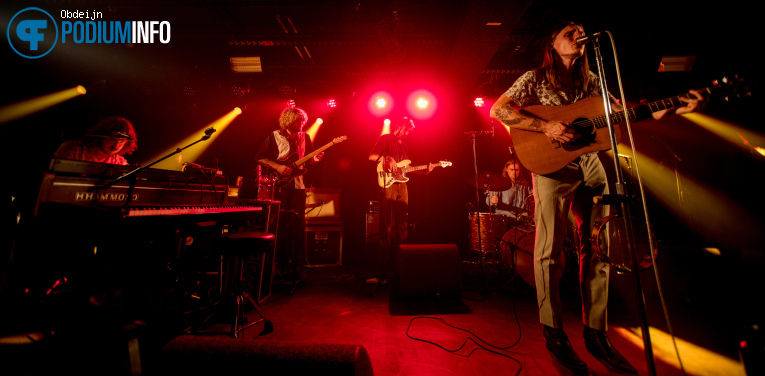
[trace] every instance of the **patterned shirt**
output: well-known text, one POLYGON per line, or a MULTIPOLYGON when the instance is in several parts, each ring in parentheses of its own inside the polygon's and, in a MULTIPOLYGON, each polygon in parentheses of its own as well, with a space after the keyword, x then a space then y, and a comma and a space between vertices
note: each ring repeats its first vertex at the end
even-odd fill
POLYGON ((512 187, 504 191, 498 192, 491 192, 487 195, 486 200, 487 205, 491 206, 492 196, 499 196, 499 202, 496 208, 496 213, 504 215, 511 218, 518 219, 532 210, 534 205, 532 188, 530 184, 524 180, 519 179, 512 187), (526 212, 515 213, 517 212, 507 207, 510 206, 526 210, 526 212))
MULTIPOLYGON (((538 69, 527 72, 517 79, 515 83, 503 94, 512 99, 517 106, 521 108, 533 105, 560 106, 574 103, 582 99, 601 95, 598 78, 596 74, 590 71, 589 74, 589 87, 587 92, 578 89, 557 91, 553 89, 551 85, 544 75, 541 69, 538 69)), ((610 100, 614 101, 613 95, 610 100)))
POLYGON ((122 155, 112 154, 103 157, 103 153, 97 152, 95 148, 89 147, 81 140, 73 140, 71 141, 66 141, 59 146, 53 157, 58 158, 94 162, 121 165, 128 165, 128 163, 122 155))

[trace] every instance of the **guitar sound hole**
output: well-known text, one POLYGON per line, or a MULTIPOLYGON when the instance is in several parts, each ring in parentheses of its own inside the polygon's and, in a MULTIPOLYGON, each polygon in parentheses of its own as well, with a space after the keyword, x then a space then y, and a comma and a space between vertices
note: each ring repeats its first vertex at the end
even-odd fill
POLYGON ((562 144, 563 149, 569 151, 574 151, 587 146, 595 142, 596 137, 596 133, 594 130, 594 126, 591 120, 584 118, 580 118, 571 123, 573 128, 574 126, 575 134, 574 139, 570 142, 562 144))

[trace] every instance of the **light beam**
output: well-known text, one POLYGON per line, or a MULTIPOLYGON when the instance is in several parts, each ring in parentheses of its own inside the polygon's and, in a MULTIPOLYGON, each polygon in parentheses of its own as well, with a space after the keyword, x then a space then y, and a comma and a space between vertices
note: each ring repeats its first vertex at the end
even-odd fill
POLYGON ((168 155, 180 147, 184 147, 200 139, 206 129, 213 128, 217 131, 211 135, 209 139, 198 143, 184 150, 176 156, 163 160, 152 167, 152 168, 181 171, 183 166, 183 161, 192 162, 199 158, 209 146, 215 137, 222 133, 233 120, 242 113, 241 108, 237 107, 223 116, 201 128, 200 130, 177 142, 172 146, 168 148, 161 153, 150 159, 149 163, 153 161, 168 155))
POLYGON ((25 100, 4 106, 0 110, 0 124, 4 124, 18 119, 43 110, 76 97, 86 94, 86 90, 83 86, 79 85, 78 86, 68 89, 25 100))

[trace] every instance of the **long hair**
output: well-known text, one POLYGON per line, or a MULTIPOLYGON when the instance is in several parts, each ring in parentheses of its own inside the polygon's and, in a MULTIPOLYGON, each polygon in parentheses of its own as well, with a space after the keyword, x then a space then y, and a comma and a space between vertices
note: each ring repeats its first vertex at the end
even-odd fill
POLYGON ((118 133, 125 134, 130 136, 125 144, 118 153, 120 155, 126 155, 131 154, 138 148, 137 141, 137 136, 134 127, 130 121, 121 117, 109 117, 101 120, 87 131, 85 135, 85 144, 90 147, 98 145, 101 141, 103 137, 120 137, 118 133))
POLYGON ((300 108, 294 107, 288 107, 282 111, 279 119, 279 123, 282 130, 284 130, 292 123, 297 120, 301 120, 301 129, 307 123, 308 117, 306 112, 300 108))
POLYGON ((520 168, 520 163, 515 160, 516 159, 512 159, 508 161, 507 161, 504 166, 502 170, 502 177, 509 178, 509 174, 507 172, 507 167, 512 164, 517 164, 520 168))
POLYGON ((398 133, 407 129, 412 130, 414 130, 415 127, 413 121, 407 117, 403 117, 398 123, 395 129, 392 133, 393 134, 398 134, 398 133))
MULTIPOLYGON (((556 90, 564 90, 564 85, 558 78, 563 69, 562 60, 559 54, 554 50, 553 45, 556 37, 564 28, 571 25, 580 27, 584 30, 583 26, 579 23, 570 21, 565 21, 554 27, 545 46, 543 64, 541 70, 552 87, 556 90)), ((576 86, 586 92, 589 84, 589 65, 586 53, 575 60, 572 78, 576 86)))

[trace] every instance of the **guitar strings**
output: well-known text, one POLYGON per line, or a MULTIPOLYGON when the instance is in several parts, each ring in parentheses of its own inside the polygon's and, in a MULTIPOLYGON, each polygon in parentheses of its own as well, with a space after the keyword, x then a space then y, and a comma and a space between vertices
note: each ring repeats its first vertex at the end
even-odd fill
MULTIPOLYGON (((687 97, 687 95, 683 96, 681 95, 654 102, 648 104, 630 108, 620 112, 610 114, 617 119, 616 123, 618 123, 625 120, 623 115, 628 114, 635 119, 639 113, 639 110, 648 108, 652 113, 659 110, 653 110, 652 107, 660 103, 664 106, 664 109, 671 108, 681 104, 680 97, 687 97), (668 106, 665 102, 669 102, 668 106)), ((599 128, 597 124, 602 124, 600 128, 607 126, 606 119, 606 114, 589 119, 586 118, 582 119, 578 119, 571 123, 570 126, 580 129, 599 128)))

